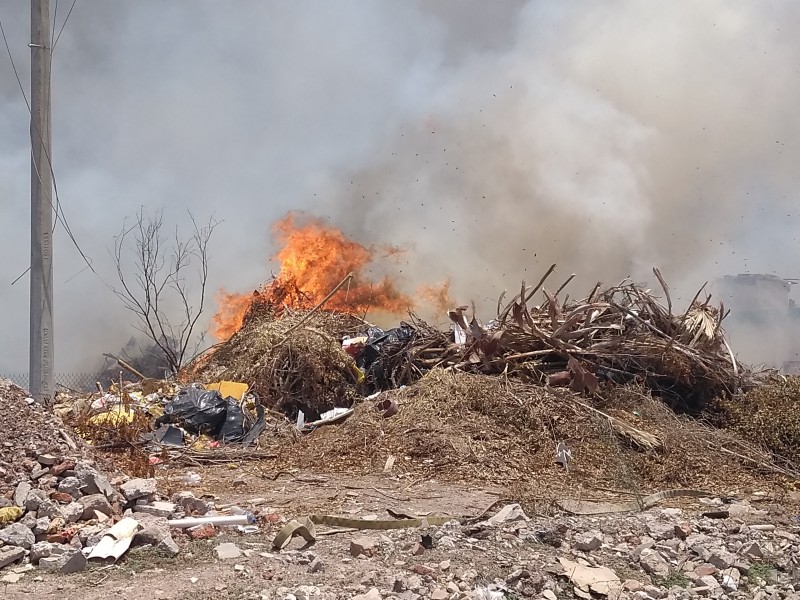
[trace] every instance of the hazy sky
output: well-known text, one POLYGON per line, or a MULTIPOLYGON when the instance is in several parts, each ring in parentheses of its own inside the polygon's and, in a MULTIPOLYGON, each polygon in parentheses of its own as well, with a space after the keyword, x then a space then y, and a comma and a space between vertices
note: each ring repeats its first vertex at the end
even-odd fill
MULTIPOLYGON (((764 271, 797 278, 799 208, 796 201, 800 155, 800 5, 790 0, 760 3, 733 0, 675 1, 461 1, 220 2, 192 0, 118 2, 78 0, 53 57, 53 153, 60 198, 74 235, 100 275, 90 273, 60 227, 55 235, 56 371, 90 370, 101 352, 117 350, 131 337, 130 318, 104 283, 114 283, 109 248, 124 219, 141 207, 164 210, 169 224, 185 224, 187 208, 203 221, 213 214, 223 221, 213 242, 210 301, 216 288, 248 291, 270 275, 270 224, 290 209, 302 209, 329 220, 363 242, 396 244, 410 249, 398 269, 408 286, 451 278, 456 299, 491 304, 504 287, 518 288, 520 278, 537 279, 552 261, 559 264, 557 280, 578 272, 569 292, 582 296, 598 278, 612 283, 628 274, 648 282, 656 264, 675 288, 689 290, 720 274, 764 271)), ((28 278, 10 284, 29 265, 29 116, 4 48, 0 47, 0 306, 0 372, 25 372, 28 358, 28 278)), ((28 2, 0 0, 0 15, 26 94, 29 88, 28 2)), ((56 24, 59 29, 71 2, 60 1, 56 24)))

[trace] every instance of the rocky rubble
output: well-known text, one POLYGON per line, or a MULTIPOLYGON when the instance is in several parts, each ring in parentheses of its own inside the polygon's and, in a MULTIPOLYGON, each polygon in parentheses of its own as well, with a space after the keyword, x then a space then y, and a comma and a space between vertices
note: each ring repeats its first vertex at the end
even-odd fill
POLYGON ((173 555, 179 552, 166 518, 209 513, 215 506, 186 492, 176 494, 172 502, 159 501, 155 479, 108 478, 91 458, 90 449, 81 449, 68 435, 59 420, 27 398, 24 390, 4 380, 0 380, 0 399, 4 408, 0 415, 0 570, 0 582, 15 581, 21 566, 34 565, 45 571, 68 573, 85 569, 88 564, 87 558, 109 529, 123 516, 130 516, 138 522, 131 540, 132 545, 151 545, 173 555))
MULTIPOLYGON (((66 434, 62 422, 45 408, 33 402, 24 390, 8 380, 0 379, 0 399, 2 406, 0 413, 0 496, 8 501, 12 500, 11 494, 20 483, 29 485, 43 479, 43 483, 47 484, 50 476, 59 474, 56 463, 58 457, 70 455, 86 456, 66 434)), ((14 498, 15 504, 19 505, 18 499, 14 498)))
POLYGON ((287 583, 270 586, 250 595, 251 600, 298 600, 308 598, 357 598, 363 600, 438 600, 546 598, 609 598, 613 600, 676 600, 708 598, 719 600, 754 598, 761 600, 800 600, 800 522, 797 516, 778 515, 742 500, 727 503, 715 498, 702 513, 691 513, 678 508, 653 509, 638 514, 579 517, 527 518, 518 507, 508 508, 483 523, 463 526, 456 522, 428 530, 405 529, 373 534, 354 533, 349 539, 326 538, 313 548, 259 554, 268 559, 270 576, 287 583), (368 573, 353 582, 353 572, 368 573), (723 512, 728 518, 703 516, 723 512), (291 580, 304 582, 293 586, 291 580))
MULTIPOLYGON (((70 573, 84 570, 93 558, 92 551, 107 537, 109 545, 118 541, 111 530, 113 525, 126 517, 135 521, 132 535, 120 550, 124 553, 128 546, 152 546, 171 556, 178 554, 179 549, 172 532, 183 532, 195 539, 217 535, 213 525, 204 525, 178 530, 171 528, 169 519, 179 519, 186 516, 217 515, 214 503, 194 496, 191 492, 177 492, 168 503, 158 497, 156 479, 108 479, 88 461, 68 456, 59 456, 40 478, 19 481, 12 492, 0 500, 11 513, 10 522, 0 529, 0 569, 17 570, 18 564, 33 565, 50 572, 70 573)), ((16 581, 12 571, 11 575, 0 577, 0 581, 16 581)), ((109 555, 101 554, 99 559, 107 559, 109 555)))

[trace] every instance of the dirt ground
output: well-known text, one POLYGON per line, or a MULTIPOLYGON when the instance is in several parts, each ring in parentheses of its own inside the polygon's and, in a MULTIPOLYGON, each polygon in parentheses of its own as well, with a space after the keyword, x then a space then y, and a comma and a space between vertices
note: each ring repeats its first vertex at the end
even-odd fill
MULTIPOLYGON (((327 582, 361 581, 369 572, 382 568, 372 562, 353 560, 349 553, 349 542, 358 532, 322 537, 312 549, 328 565, 324 573, 308 574, 306 565, 286 565, 272 553, 271 542, 281 523, 265 527, 257 534, 226 533, 210 540, 191 541, 186 538, 177 538, 183 552, 173 559, 147 548, 132 550, 114 566, 92 566, 88 571, 73 575, 44 575, 39 571, 27 573, 18 583, 5 585, 3 599, 62 598, 139 600, 152 599, 245 599, 262 590, 282 586, 323 585, 327 582), (213 548, 230 540, 244 550, 254 550, 254 556, 223 562, 214 556, 213 548), (235 565, 243 565, 246 570, 236 571, 235 565)), ((272 507, 282 517, 291 518, 316 513, 325 513, 359 517, 370 515, 387 518, 386 508, 417 514, 477 515, 504 495, 499 488, 471 489, 467 486, 389 477, 350 477, 310 474, 283 474, 275 481, 253 474, 253 468, 230 468, 223 466, 187 470, 201 475, 202 485, 189 488, 179 482, 186 469, 159 476, 162 489, 191 489, 197 496, 213 495, 219 504, 238 504, 245 507, 255 498, 257 505, 272 507)), ((295 540, 288 546, 289 551, 302 547, 302 540, 295 540)))
MULTIPOLYGON (((181 553, 173 559, 149 547, 130 550, 115 566, 92 565, 88 571, 73 575, 48 575, 39 570, 27 572, 19 582, 4 586, 2 597, 10 600, 60 598, 139 600, 254 600, 284 598, 316 600, 352 598, 372 588, 392 589, 392 582, 412 581, 424 572, 427 589, 452 590, 448 598, 465 597, 466 578, 472 591, 476 583, 506 580, 515 570, 524 569, 546 573, 546 564, 556 563, 557 551, 553 547, 500 532, 494 539, 478 541, 461 535, 453 545, 439 544, 419 555, 413 551, 421 539, 419 530, 409 529, 386 532, 348 532, 319 536, 316 544, 305 549, 301 538, 295 538, 286 549, 278 552, 272 550, 272 538, 287 519, 320 513, 357 517, 387 518, 387 509, 420 515, 432 513, 462 516, 477 515, 507 494, 497 486, 466 485, 387 474, 360 477, 299 472, 269 472, 268 462, 161 471, 158 476, 161 492, 190 489, 198 496, 213 497, 218 505, 231 504, 272 508, 279 520, 254 534, 222 533, 210 540, 192 540, 178 535, 181 553), (364 534, 379 540, 381 552, 369 558, 351 556, 350 543, 364 534), (236 559, 219 560, 213 549, 223 542, 234 542, 244 553, 236 559), (309 550, 325 564, 323 572, 309 572, 309 550), (200 475, 201 485, 189 488, 181 480, 189 472, 200 475), (460 581, 462 592, 452 592, 453 586, 460 581)), ((551 516, 527 507, 531 530, 596 530, 619 533, 638 519, 651 519, 666 507, 678 507, 688 516, 707 509, 695 499, 674 500, 646 514, 597 517, 551 516)), ((762 506, 782 504, 769 517, 781 527, 798 528, 800 520, 796 492, 790 499, 761 495, 755 500, 762 506)), ((646 575, 632 568, 630 561, 610 553, 604 560, 622 578, 647 579, 646 575)), ((398 590, 392 597, 404 597, 398 590)))

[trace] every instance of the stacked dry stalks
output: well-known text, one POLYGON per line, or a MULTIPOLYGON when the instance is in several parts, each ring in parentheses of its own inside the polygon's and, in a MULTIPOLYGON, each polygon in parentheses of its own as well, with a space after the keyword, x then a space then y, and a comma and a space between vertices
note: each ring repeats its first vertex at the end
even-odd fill
POLYGON ((601 380, 623 384, 637 379, 678 408, 693 411, 701 409, 711 398, 731 395, 742 385, 744 375, 723 335, 721 324, 725 315, 724 306, 712 306, 710 296, 700 299, 701 289, 683 313, 674 313, 668 288, 658 270, 653 269, 664 291, 667 307, 663 306, 650 291, 628 281, 602 291, 598 283, 586 298, 579 301, 559 300, 559 295, 571 277, 553 293, 543 287, 555 266, 533 287, 522 284, 521 292, 503 307, 500 298, 496 319, 484 325, 474 314, 468 319, 466 305, 449 312, 455 331, 455 342, 417 320, 416 334, 401 348, 394 348, 380 358, 382 370, 392 374, 391 382, 395 386, 412 382, 434 367, 478 373, 515 375, 528 382, 555 385, 568 385, 577 391, 594 391, 601 380), (530 302, 541 291, 544 300, 536 306, 530 302))

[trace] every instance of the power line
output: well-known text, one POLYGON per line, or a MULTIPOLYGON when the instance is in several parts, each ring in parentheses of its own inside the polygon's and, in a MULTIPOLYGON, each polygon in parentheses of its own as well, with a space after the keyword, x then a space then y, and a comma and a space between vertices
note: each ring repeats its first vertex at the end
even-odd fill
MULTIPOLYGON (((55 174, 50 155, 45 153, 53 183, 53 189, 55 197, 55 205, 51 199, 49 203, 55 214, 56 222, 61 224, 68 236, 89 269, 99 277, 99 275, 92 265, 89 257, 85 254, 71 230, 61 203, 55 174)), ((0 30, 15 77, 29 113, 31 115, 31 107, 19 76, 1 19, 0 20, 0 30)), ((58 35, 60 37, 77 1, 73 0, 72 4, 58 35)), ((37 177, 41 183, 42 178, 39 169, 32 152, 33 163, 37 177)), ((19 280, 29 269, 28 267, 12 284, 19 280)), ((37 130, 41 142, 41 132, 37 130)), ((55 232, 55 223, 52 231, 55 232)), ((107 287, 108 285, 104 280, 103 282, 107 287)))
POLYGON ((18 73, 7 39, 2 23, 2 19, 0 17, 0 32, 2 35, 9 59, 19 87, 23 97, 28 110, 29 114, 31 113, 31 108, 26 94, 18 73))
MULTIPOLYGON (((58 10, 58 6, 59 0, 55 0, 55 3, 53 17, 51 35, 51 40, 55 38, 55 31, 57 19, 58 10)), ((52 49, 51 51, 51 63, 52 61, 52 49)))
MULTIPOLYGON (((52 51, 54 51, 56 46, 71 15, 76 4, 77 0, 73 0, 72 4, 62 25, 57 36, 55 38, 52 45, 51 56, 52 60, 52 51)), ((57 11, 58 0, 56 0, 56 9, 57 11)), ((54 19, 54 31, 55 29, 55 17, 54 19)))

